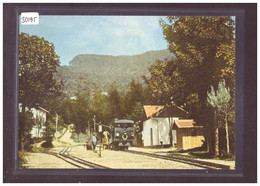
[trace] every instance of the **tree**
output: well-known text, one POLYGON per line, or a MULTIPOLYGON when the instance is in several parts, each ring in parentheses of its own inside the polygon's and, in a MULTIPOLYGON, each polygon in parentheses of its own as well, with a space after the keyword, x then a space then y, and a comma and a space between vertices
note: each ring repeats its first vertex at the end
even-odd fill
MULTIPOLYGON (((217 87, 218 82, 222 79, 226 79, 227 85, 231 91, 231 95, 234 96, 235 92, 234 76, 235 54, 235 39, 234 35, 235 27, 235 22, 230 16, 191 16, 193 17, 185 16, 168 16, 166 20, 161 20, 160 23, 163 29, 164 34, 167 41, 169 50, 175 54, 178 62, 177 64, 179 73, 185 83, 187 99, 187 103, 188 107, 186 108, 197 122, 206 126, 210 122, 207 116, 208 111, 207 102, 207 93, 210 89, 210 86, 217 87)), ((205 127, 208 131, 205 132, 210 134, 213 127, 205 127)))
POLYGON ((196 16, 191 17, 169 16, 167 18, 169 25, 165 21, 161 20, 161 24, 164 30, 165 39, 166 39, 169 45, 169 50, 174 53, 180 62, 179 69, 180 72, 185 79, 185 81, 189 89, 193 93, 197 93, 200 101, 203 105, 205 103, 207 96, 207 92, 210 88, 210 85, 216 86, 220 79, 226 78, 228 76, 234 79, 234 57, 234 21, 228 16, 213 16, 209 17, 203 16, 200 17, 196 16))
POLYGON ((36 121, 37 120, 33 119, 33 115, 30 111, 26 111, 24 115, 19 114, 19 151, 23 151, 23 150, 27 151, 31 150, 31 148, 30 146, 32 142, 30 131, 31 131, 33 125, 34 125, 36 121), (21 123, 26 123, 26 125, 21 125, 21 123))
POLYGON ((61 117, 61 121, 67 125, 72 124, 74 124, 74 132, 79 136, 80 133, 86 133, 86 129, 91 126, 90 120, 91 122, 93 114, 92 116, 91 103, 89 97, 90 97, 88 92, 81 94, 79 97, 71 99, 66 97, 57 109, 57 114, 61 117))
POLYGON ((151 73, 151 77, 146 81, 147 85, 147 87, 151 96, 151 102, 154 104, 159 104, 157 105, 166 104, 167 101, 171 100, 170 91, 169 85, 170 77, 165 75, 166 68, 167 64, 167 62, 165 62, 157 60, 156 63, 149 67, 149 72, 151 73))
POLYGON ((107 95, 102 93, 103 92, 98 91, 94 97, 91 103, 91 108, 93 112, 93 116, 94 114, 96 117, 96 121, 104 124, 108 122, 108 100, 107 95))
POLYGON ((116 118, 120 119, 123 116, 122 99, 119 92, 118 91, 115 87, 112 87, 108 94, 108 108, 109 116, 109 120, 113 121, 116 118))
POLYGON ((64 124, 68 124, 66 125, 73 123, 73 104, 75 101, 69 98, 64 98, 60 104, 59 106, 58 104, 57 110, 56 108, 57 114, 61 116, 64 122, 64 124))
POLYGON ((143 107, 143 104, 140 102, 135 102, 135 104, 133 108, 131 113, 126 115, 127 118, 132 120, 135 121, 139 121, 141 120, 143 109, 142 111, 143 107))
POLYGON ((85 94, 81 94, 77 99, 72 101, 73 105, 72 106, 72 116, 71 120, 74 125, 75 132, 79 135, 81 132, 85 133, 86 131, 86 129, 90 123, 90 121, 92 117, 90 109, 90 105, 89 94, 87 93, 83 93, 85 94))
POLYGON ((180 75, 178 68, 178 64, 177 61, 159 61, 159 60, 149 68, 149 72, 151 73, 151 77, 147 80, 146 79, 147 90, 148 88, 150 95, 151 93, 151 100, 152 104, 157 104, 161 105, 172 104, 183 105, 186 101, 187 93, 184 80, 183 79, 180 75))
MULTIPOLYGON (((225 120, 226 138, 227 155, 228 154, 230 153, 229 146, 229 141, 228 122, 228 115, 229 113, 232 109, 231 101, 230 90, 226 85, 225 80, 221 80, 218 85, 218 89, 215 91, 213 86, 211 86, 211 91, 207 93, 208 97, 207 100, 209 104, 217 110, 217 112, 225 114, 224 115, 225 120)), ((219 115, 219 117, 222 117, 222 115, 219 115)), ((218 119, 222 119, 224 118, 220 118, 218 119)))
MULTIPOLYGON (((133 113, 136 112, 136 107, 140 107, 139 106, 143 104, 145 100, 144 91, 142 85, 134 80, 133 79, 129 85, 129 88, 125 95, 124 100, 124 113, 125 117, 130 117, 134 115, 136 116, 137 115, 133 113), (139 102, 138 106, 137 105, 138 101, 139 102)), ((142 118, 132 117, 133 118, 140 120, 142 118)))
POLYGON ((36 106, 36 104, 43 104, 44 100, 48 99, 53 96, 59 95, 61 87, 61 82, 57 82, 54 78, 54 74, 56 71, 56 69, 59 65, 59 59, 58 55, 54 52, 54 45, 50 43, 43 38, 40 38, 36 36, 31 36, 25 33, 21 33, 19 36, 19 100, 21 104, 22 102, 23 112, 25 107, 31 108, 36 106))
MULTIPOLYGON (((43 103, 45 101, 59 95, 62 84, 61 82, 57 82, 53 77, 53 76, 56 71, 57 66, 59 66, 59 59, 58 55, 54 52, 54 45, 50 43, 43 38, 40 38, 36 36, 31 36, 25 33, 21 33, 19 36, 19 101, 22 105, 21 114, 21 119, 19 123, 19 129, 29 130, 21 134, 24 135, 32 129, 28 128, 29 124, 26 119, 26 107, 29 109, 43 103)), ((19 144, 20 143, 23 136, 20 136, 19 144)), ((23 148, 21 144, 19 145, 23 148)))

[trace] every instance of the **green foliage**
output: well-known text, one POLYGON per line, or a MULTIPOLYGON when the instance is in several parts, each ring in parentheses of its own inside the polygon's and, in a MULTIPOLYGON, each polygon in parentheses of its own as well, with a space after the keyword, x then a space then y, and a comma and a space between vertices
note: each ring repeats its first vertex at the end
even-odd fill
POLYGON ((59 59, 58 55, 54 52, 54 45, 45 40, 36 36, 31 36, 25 33, 21 33, 19 36, 19 99, 21 104, 25 107, 31 108, 36 106, 36 104, 42 104, 45 100, 51 98, 49 97, 60 95, 61 82, 57 82, 53 77, 53 75, 59 65, 59 59))
POLYGON ((217 109, 217 110, 221 112, 226 113, 229 111, 230 107, 230 99, 231 101, 230 89, 227 87, 226 86, 225 80, 221 80, 218 85, 218 89, 215 91, 213 86, 211 86, 211 91, 207 93, 208 97, 207 98, 208 103, 213 107, 217 109))
POLYGON ((113 85, 121 92, 121 90, 125 90, 128 88, 128 84, 132 81, 133 77, 137 81, 142 82, 142 75, 148 76, 149 74, 148 67, 157 60, 163 60, 166 58, 170 59, 175 56, 168 51, 170 50, 160 50, 158 51, 151 51, 141 54, 129 56, 119 56, 83 54, 78 55, 74 57, 71 61, 69 66, 60 66, 56 75, 56 79, 64 81, 64 92, 68 96, 78 96, 84 92, 89 92, 91 96, 99 89, 103 91, 109 91, 113 85))
MULTIPOLYGON (((185 80, 187 86, 192 93, 197 93, 200 101, 203 105, 207 97, 207 92, 210 88, 210 85, 216 86, 219 81, 224 78, 230 79, 234 79, 234 38, 234 21, 228 16, 215 16, 207 17, 203 16, 199 17, 190 17, 170 16, 167 17, 169 24, 165 21, 161 20, 161 24, 164 30, 165 38, 169 44, 169 50, 176 54, 176 56, 180 61, 179 70, 182 76, 185 80)), ((230 81, 230 86, 234 87, 230 81)))
POLYGON ((131 113, 126 115, 126 118, 134 121, 140 121, 142 116, 143 108, 143 104, 140 102, 135 102, 135 105, 132 110, 131 113))
POLYGON ((75 132, 77 133, 84 132, 84 134, 87 126, 88 126, 88 122, 92 117, 91 110, 90 112, 89 94, 87 93, 83 93, 85 94, 82 94, 75 100, 74 105, 74 122, 73 122, 75 126, 75 132))
POLYGON ((61 116, 64 122, 64 124, 70 124, 74 121, 72 119, 73 117, 73 112, 74 114, 73 109, 74 108, 73 105, 74 101, 68 98, 63 98, 65 99, 61 102, 60 106, 58 106, 56 111, 59 116, 61 116))
POLYGON ((124 118, 131 119, 137 121, 141 119, 142 113, 142 106, 145 99, 144 94, 144 90, 141 84, 136 82, 133 80, 129 85, 128 91, 124 94, 116 89, 116 87, 111 87, 109 93, 103 93, 99 91, 94 95, 92 99, 87 93, 83 94, 78 97, 74 99, 69 99, 65 98, 62 103, 58 108, 58 113, 63 119, 64 123, 69 124, 73 123, 75 126, 75 133, 85 132, 87 126, 93 127, 93 118, 94 114, 96 123, 101 123, 107 125, 112 122, 116 118, 120 119, 124 118))
POLYGON ((102 94, 99 90, 99 92, 97 92, 92 101, 91 105, 93 113, 96 117, 96 121, 99 122, 103 123, 107 123, 108 111, 108 98, 106 94, 102 94))
POLYGON ((209 105, 216 109, 216 119, 217 119, 216 123, 218 127, 224 127, 225 120, 227 115, 228 115, 230 112, 232 116, 233 114, 232 110, 233 112, 234 106, 233 108, 234 102, 233 104, 234 99, 231 99, 230 90, 226 85, 225 80, 221 80, 218 85, 218 90, 217 88, 216 92, 212 85, 211 87, 211 91, 206 94, 208 94, 207 101, 209 105))
MULTIPOLYGON (((229 142, 230 135, 229 134, 229 128, 228 123, 230 123, 228 120, 228 116, 230 111, 234 108, 232 102, 235 99, 231 99, 230 91, 228 87, 226 87, 226 85, 225 80, 221 80, 218 85, 218 89, 215 91, 213 87, 211 85, 211 91, 207 93, 209 95, 208 96, 207 100, 209 105, 216 109, 216 116, 217 122, 216 120, 215 124, 217 127, 221 127, 226 129, 225 133, 226 133, 227 152, 227 156, 228 155, 230 151, 229 150, 230 147, 229 142)), ((231 130, 231 134, 234 135, 232 128, 231 130)), ((233 144, 231 139, 232 146, 235 145, 233 144)))
POLYGON ((90 121, 92 116, 91 112, 90 111, 89 95, 88 93, 84 93, 74 100, 71 100, 69 101, 70 105, 68 105, 69 107, 66 113, 67 113, 69 117, 68 119, 69 123, 73 123, 75 127, 75 132, 79 134, 80 132, 84 132, 85 134, 85 131, 88 125, 88 121, 90 121))
POLYGON ((169 76, 165 76, 166 67, 168 62, 156 61, 156 63, 149 68, 151 75, 150 79, 147 82, 147 87, 151 95, 152 102, 155 104, 164 104, 171 99, 169 95, 170 91, 169 86, 170 77, 169 76))
POLYGON ((45 148, 49 148, 53 147, 52 141, 54 137, 54 134, 56 130, 56 123, 55 118, 51 117, 49 117, 45 124, 46 126, 44 137, 45 142, 40 145, 45 148))
POLYGON ((19 149, 18 156, 18 160, 19 168, 25 168, 27 167, 23 167, 25 166, 23 165, 27 163, 25 156, 26 157, 28 153, 24 151, 20 151, 19 149))
POLYGON ((129 88, 124 97, 124 116, 129 119, 133 119, 133 120, 137 121, 141 119, 141 115, 142 111, 141 106, 145 101, 144 89, 141 84, 137 82, 134 80, 133 79, 129 86, 129 88))
MULTIPOLYGON (((209 109, 206 104, 208 95, 207 92, 217 86, 222 79, 226 81, 228 89, 221 89, 219 94, 222 94, 221 98, 222 104, 216 106, 222 110, 227 106, 222 103, 227 100, 231 100, 230 102, 234 107, 235 95, 234 73, 235 61, 235 36, 234 38, 235 25, 234 21, 228 16, 194 16, 190 17, 186 16, 168 16, 166 20, 160 21, 170 51, 176 55, 177 60, 172 62, 167 61, 163 62, 158 62, 149 69, 151 73, 151 77, 147 84, 153 98, 153 102, 163 103, 162 104, 175 102, 175 104, 182 105, 190 113, 190 117, 194 118, 199 123, 204 125, 206 141, 208 149, 214 149, 209 147, 212 141, 212 132, 214 121, 214 113, 213 109, 209 109)), ((210 103, 215 104, 214 94, 212 94, 210 103)), ((223 123, 222 118, 218 116, 218 121, 223 123)), ((234 135, 230 138, 233 139, 234 135)))
POLYGON ((152 104, 162 105, 175 103, 175 104, 179 105, 183 105, 185 103, 187 95, 187 90, 185 89, 185 85, 186 85, 184 80, 180 75, 178 67, 177 61, 156 61, 156 63, 149 68, 150 74, 151 72, 151 77, 146 81, 148 90, 151 95, 150 99, 151 99, 152 104))
POLYGON ((218 88, 215 92, 215 90, 211 85, 211 91, 207 93, 208 95, 207 100, 209 105, 216 109, 217 113, 216 111, 217 122, 218 126, 222 127, 224 126, 223 123, 225 123, 225 119, 226 115, 231 115, 229 116, 234 117, 234 99, 231 99, 230 89, 226 86, 225 80, 221 80, 218 85, 218 88))
POLYGON ((123 116, 123 102, 122 97, 118 91, 115 87, 112 87, 108 94, 108 110, 109 120, 112 121, 116 118, 122 118, 123 116))
POLYGON ((36 120, 33 119, 33 116, 31 112, 27 111, 24 115, 20 114, 19 115, 19 151, 31 151, 31 147, 32 141, 30 132, 31 132, 33 125, 35 125, 36 120))
POLYGON ((40 104, 41 105, 48 105, 48 102, 60 96, 62 84, 54 79, 54 74, 56 71, 57 66, 59 66, 59 59, 58 55, 54 52, 54 45, 50 43, 43 38, 40 38, 36 36, 31 36, 25 33, 21 33, 19 36, 19 101, 22 106, 22 110, 20 115, 19 128, 20 128, 19 135, 19 142, 22 150, 26 150, 29 139, 29 133, 32 127, 33 123, 30 121, 32 116, 28 116, 25 111, 26 106, 29 109, 35 107, 40 104))

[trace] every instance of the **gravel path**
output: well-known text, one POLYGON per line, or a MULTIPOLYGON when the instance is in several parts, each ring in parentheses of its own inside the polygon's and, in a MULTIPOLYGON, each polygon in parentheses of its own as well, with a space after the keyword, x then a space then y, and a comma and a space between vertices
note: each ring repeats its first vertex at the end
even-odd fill
POLYGON ((26 156, 27 163, 23 165, 27 168, 41 168, 45 169, 46 168, 52 168, 50 169, 60 168, 64 169, 68 168, 69 169, 74 168, 78 168, 74 166, 52 155, 51 155, 44 153, 29 153, 28 156, 26 156))
MULTIPOLYGON (((79 145, 74 142, 71 138, 71 130, 68 129, 59 141, 54 140, 52 144, 56 147, 49 151, 59 153, 65 146, 69 146, 73 145, 73 147, 70 153, 75 156, 80 157, 88 161, 115 169, 202 169, 202 168, 182 163, 145 156, 129 153, 128 152, 105 149, 101 151, 102 156, 101 157, 96 153, 91 150, 87 150, 82 146, 74 146, 75 145, 79 145)), ((33 153, 29 153, 26 157, 27 162, 23 167, 32 168, 59 168, 64 169, 69 168, 71 169, 78 168, 74 166, 55 156, 44 153, 39 153, 35 152, 33 153)), ((145 148, 131 147, 130 150, 134 150, 139 151, 153 153, 158 153, 162 155, 166 155, 169 153, 176 153, 176 149, 172 148, 164 148, 160 149, 150 148, 145 148)), ((204 160, 223 164, 227 164, 234 168, 235 162, 230 161, 216 160, 204 160)), ((41 152, 40 143, 35 145, 41 152)))
POLYGON ((117 151, 106 149, 102 149, 101 153, 101 157, 99 157, 98 153, 94 153, 93 151, 84 149, 83 146, 77 146, 79 147, 75 147, 71 150, 71 154, 85 159, 89 161, 109 167, 115 169, 202 169, 202 168, 177 162, 170 161, 166 160, 162 160, 157 158, 148 157, 140 155, 137 155, 129 153, 122 151, 117 151))
MULTIPOLYGON (((96 153, 91 150, 87 150, 82 146, 75 146, 72 148, 70 153, 75 156, 80 157, 86 160, 105 166, 115 169, 202 169, 202 168, 182 163, 150 157, 130 153, 122 151, 118 151, 107 149, 102 149, 101 153, 101 157, 96 153)), ((60 168, 64 169, 69 168, 71 169, 78 168, 74 166, 55 156, 44 153, 36 153, 29 153, 26 157, 27 162, 24 166, 28 168, 60 168)), ((130 150, 140 151, 144 152, 153 153, 157 153, 162 155, 166 155, 169 153, 174 153, 175 149, 173 148, 161 148, 163 149, 146 148, 130 147, 130 150)), ((214 162, 227 165, 230 165, 231 169, 234 169, 235 165, 235 161, 211 160, 203 159, 203 161, 207 161, 214 162)), ((55 148, 54 148, 49 151, 59 153, 66 146, 71 146, 72 144, 65 145, 54 141, 55 148)), ((78 145, 74 143, 73 145, 78 145)))
MULTIPOLYGON (((202 169, 198 167, 177 162, 168 161, 155 158, 138 155, 133 154, 122 151, 117 151, 106 149, 102 149, 101 153, 101 157, 96 153, 91 150, 87 150, 82 146, 73 147, 70 153, 75 156, 80 157, 89 161, 109 167, 115 169, 202 169)), ((42 153, 29 153, 26 158, 27 162, 24 166, 28 168, 69 168, 71 169, 78 168, 54 156, 48 154, 42 153)), ((58 152, 64 148, 58 147, 51 150, 54 152, 58 152)))
MULTIPOLYGON (((179 153, 175 151, 176 149, 172 147, 173 148, 160 148, 162 149, 154 148, 145 148, 135 147, 131 147, 131 150, 139 151, 141 152, 154 153, 162 155, 165 155, 173 153, 179 155, 188 155, 188 153, 179 153)), ((235 169, 235 161, 220 160, 214 159, 201 159, 197 158, 197 160, 210 162, 215 163, 226 165, 230 166, 230 169, 235 169)), ((194 159, 196 159, 195 157, 194 159)))

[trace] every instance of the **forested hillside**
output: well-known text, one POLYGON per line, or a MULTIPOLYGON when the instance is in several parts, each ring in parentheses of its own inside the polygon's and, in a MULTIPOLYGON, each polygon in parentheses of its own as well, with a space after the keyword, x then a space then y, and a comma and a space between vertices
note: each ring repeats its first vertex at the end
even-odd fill
POLYGON ((63 81, 65 85, 64 88, 64 92, 71 96, 77 96, 87 91, 91 93, 95 93, 97 91, 102 91, 107 92, 113 84, 120 90, 123 89, 130 83, 132 79, 142 82, 143 81, 142 76, 149 76, 148 68, 158 60, 171 59, 176 57, 167 50, 161 50, 159 51, 150 51, 142 54, 129 56, 124 55, 120 56, 103 55, 85 54, 78 55, 71 60, 69 66, 60 66, 56 75, 56 78, 63 81))

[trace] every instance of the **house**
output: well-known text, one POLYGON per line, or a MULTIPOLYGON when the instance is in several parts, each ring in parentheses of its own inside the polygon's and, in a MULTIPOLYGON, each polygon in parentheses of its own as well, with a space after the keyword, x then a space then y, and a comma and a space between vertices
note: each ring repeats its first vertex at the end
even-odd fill
POLYGON ((146 146, 170 146, 174 143, 172 135, 174 135, 172 132, 172 127, 171 127, 175 120, 177 120, 181 118, 185 118, 188 116, 188 112, 187 112, 181 108, 175 105, 170 106, 150 105, 144 105, 143 108, 144 112, 143 127, 142 125, 143 131, 143 145, 146 146))
POLYGON ((33 118, 36 119, 36 123, 33 127, 31 131, 31 136, 34 137, 39 138, 43 137, 44 134, 46 129, 46 126, 47 114, 50 112, 45 109, 39 106, 39 108, 38 106, 36 110, 36 108, 32 108, 31 111, 33 115, 33 118))
MULTIPOLYGON (((31 137, 37 137, 35 138, 43 137, 44 133, 45 133, 46 125, 47 115, 49 112, 49 111, 39 106, 36 108, 31 108, 30 110, 32 114, 33 114, 33 118, 37 121, 36 122, 32 129, 30 133, 31 133, 31 137)), ((22 112, 22 106, 23 105, 19 104, 19 112, 22 112)), ((25 110, 28 111, 30 111, 29 110, 26 106, 25 110)))
POLYGON ((203 127, 201 126, 196 126, 196 122, 193 120, 191 119, 187 120, 189 119, 183 120, 175 120, 173 126, 173 130, 176 135, 175 143, 176 143, 177 150, 186 150, 195 148, 200 147, 202 146, 203 142, 205 139, 203 133, 203 127))

